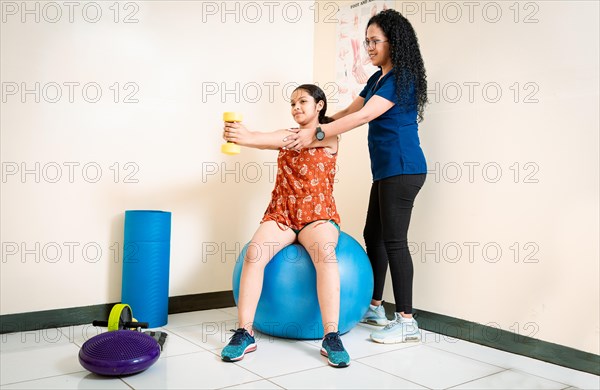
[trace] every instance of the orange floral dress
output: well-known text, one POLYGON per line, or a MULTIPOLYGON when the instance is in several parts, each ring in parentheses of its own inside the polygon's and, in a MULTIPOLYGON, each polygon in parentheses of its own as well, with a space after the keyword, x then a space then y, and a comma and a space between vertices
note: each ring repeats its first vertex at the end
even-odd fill
POLYGON ((320 147, 318 148, 306 148, 298 152, 291 150, 280 149, 277 161, 278 168, 275 185, 270 203, 261 222, 272 220, 295 230, 300 230, 308 224, 317 220, 333 221, 340 226, 340 217, 337 211, 333 194, 333 185, 336 172, 337 153, 331 153, 328 148, 320 147))

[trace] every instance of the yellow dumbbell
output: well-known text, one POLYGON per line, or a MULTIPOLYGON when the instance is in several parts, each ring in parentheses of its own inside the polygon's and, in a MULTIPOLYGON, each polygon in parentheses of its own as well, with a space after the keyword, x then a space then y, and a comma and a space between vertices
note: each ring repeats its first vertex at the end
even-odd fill
MULTIPOLYGON (((226 154, 231 155, 239 154, 241 151, 241 147, 233 142, 228 142, 222 145, 221 149, 222 153, 226 154)), ((242 114, 234 112, 223 112, 223 122, 241 122, 243 118, 242 114)))

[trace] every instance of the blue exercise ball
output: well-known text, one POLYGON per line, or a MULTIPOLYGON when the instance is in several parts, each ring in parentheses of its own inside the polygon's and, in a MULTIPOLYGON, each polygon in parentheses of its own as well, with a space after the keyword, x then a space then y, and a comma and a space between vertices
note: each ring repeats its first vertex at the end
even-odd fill
MULTIPOLYGON (((319 339, 323 337, 322 321, 316 286, 316 271, 308 253, 301 244, 292 244, 279 251, 265 268, 262 291, 255 316, 253 327, 264 334, 285 338, 298 339, 319 339)), ((336 249, 336 254, 340 276, 340 314, 338 327, 341 334, 346 333, 356 325, 365 313, 371 301, 374 286, 372 268, 367 255, 361 245, 348 234, 341 231, 336 249)), ((239 257, 233 271, 233 291, 236 304, 238 303, 240 280, 248 244, 246 244, 239 257)))

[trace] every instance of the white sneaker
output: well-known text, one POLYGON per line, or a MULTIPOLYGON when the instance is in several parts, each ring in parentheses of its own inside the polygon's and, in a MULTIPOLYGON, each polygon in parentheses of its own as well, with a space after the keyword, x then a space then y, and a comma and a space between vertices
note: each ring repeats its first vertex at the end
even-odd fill
POLYGON ((369 305, 369 307, 367 311, 363 317, 359 322, 378 326, 386 326, 389 322, 385 314, 385 310, 382 303, 381 305, 377 306, 373 310, 373 305, 369 305))
POLYGON ((421 336, 417 321, 413 318, 403 318, 399 313, 395 313, 395 320, 392 321, 380 331, 373 332, 370 337, 375 342, 387 344, 409 342, 417 342, 421 340, 421 336))

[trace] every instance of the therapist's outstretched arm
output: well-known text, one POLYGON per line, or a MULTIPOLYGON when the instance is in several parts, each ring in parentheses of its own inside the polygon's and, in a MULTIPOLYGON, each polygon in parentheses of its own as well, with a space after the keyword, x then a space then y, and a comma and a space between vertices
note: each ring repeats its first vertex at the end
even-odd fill
POLYGON ((360 96, 357 96, 349 106, 331 116, 332 120, 337 120, 348 115, 356 112, 363 108, 364 104, 364 98, 360 96))
MULTIPOLYGON (((378 117, 393 107, 394 103, 382 97, 375 95, 359 110, 341 117, 330 123, 321 125, 321 127, 325 134, 326 138, 333 137, 337 137, 338 135, 360 126, 378 117)), ((287 149, 299 150, 306 147, 315 141, 316 128, 314 129, 304 129, 300 130, 296 133, 288 135, 283 142, 289 142, 286 146, 287 149)))

